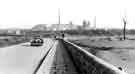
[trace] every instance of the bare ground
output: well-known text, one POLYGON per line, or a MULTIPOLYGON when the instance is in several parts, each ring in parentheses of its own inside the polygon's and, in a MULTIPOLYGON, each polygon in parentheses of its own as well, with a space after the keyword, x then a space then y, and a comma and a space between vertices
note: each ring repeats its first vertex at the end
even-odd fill
POLYGON ((93 54, 96 55, 96 56, 101 58, 109 63, 110 63, 117 67, 122 67, 124 71, 129 73, 131 74, 135 74, 135 41, 132 37, 132 39, 124 40, 119 40, 119 38, 115 37, 90 37, 88 38, 75 39, 77 40, 74 39, 73 42, 83 47, 93 54))

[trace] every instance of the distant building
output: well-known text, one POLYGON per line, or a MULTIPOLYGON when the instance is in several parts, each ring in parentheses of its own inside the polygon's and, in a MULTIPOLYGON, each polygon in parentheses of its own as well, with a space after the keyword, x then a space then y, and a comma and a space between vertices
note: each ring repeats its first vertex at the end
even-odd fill
POLYGON ((10 34, 14 34, 18 35, 25 34, 23 33, 25 32, 20 29, 7 29, 7 32, 6 33, 10 34))
POLYGON ((82 24, 83 29, 90 29, 91 28, 90 25, 90 21, 88 21, 84 20, 82 24))
POLYGON ((77 29, 77 26, 72 24, 52 24, 49 28, 48 26, 49 30, 57 31, 55 30, 68 30, 77 29))
POLYGON ((47 30, 46 24, 39 24, 33 27, 32 28, 33 31, 43 31, 47 30))

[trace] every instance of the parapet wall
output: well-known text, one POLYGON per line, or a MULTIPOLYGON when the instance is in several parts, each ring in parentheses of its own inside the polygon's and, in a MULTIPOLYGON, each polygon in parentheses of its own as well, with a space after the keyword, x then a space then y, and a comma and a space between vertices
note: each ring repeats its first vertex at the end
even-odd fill
POLYGON ((75 44, 68 41, 62 40, 60 40, 70 55, 70 56, 73 61, 73 62, 78 70, 80 74, 128 74, 124 72, 119 70, 118 68, 108 63, 101 59, 90 53, 84 49, 83 49, 75 44))

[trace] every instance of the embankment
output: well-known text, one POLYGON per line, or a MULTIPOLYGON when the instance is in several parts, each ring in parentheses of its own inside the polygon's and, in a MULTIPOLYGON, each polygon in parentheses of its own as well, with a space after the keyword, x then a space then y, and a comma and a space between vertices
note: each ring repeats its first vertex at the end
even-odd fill
POLYGON ((70 58, 71 58, 73 62, 80 74, 128 74, 120 70, 116 67, 108 63, 101 59, 90 53, 84 49, 83 49, 80 47, 68 41, 64 40, 60 40, 66 49, 70 56, 70 58))

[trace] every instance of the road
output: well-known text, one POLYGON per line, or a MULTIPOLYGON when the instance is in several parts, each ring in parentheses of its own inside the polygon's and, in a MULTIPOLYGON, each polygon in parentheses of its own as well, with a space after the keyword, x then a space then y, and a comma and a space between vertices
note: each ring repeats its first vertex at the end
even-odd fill
MULTIPOLYGON (((1 48, 0 49, 0 74, 79 74, 78 71, 73 63, 73 62, 70 57, 70 56, 67 51, 64 47, 59 40, 54 40, 47 38, 49 39, 44 39, 44 45, 42 46, 36 47, 30 46, 30 43, 24 43, 7 47, 1 48)), ((77 62, 79 61, 74 61, 77 62)), ((123 74, 122 72, 121 74, 123 74)), ((106 70, 106 67, 105 68, 106 70)), ((95 68, 94 69, 95 71, 95 68)))
POLYGON ((7 47, 1 48, 0 49, 0 74, 32 74, 32 73, 35 69, 36 68, 39 61, 45 54, 54 43, 54 41, 50 39, 44 39, 44 43, 45 42, 43 46, 39 47, 35 47, 29 46, 29 43, 25 43, 17 45, 7 47))

